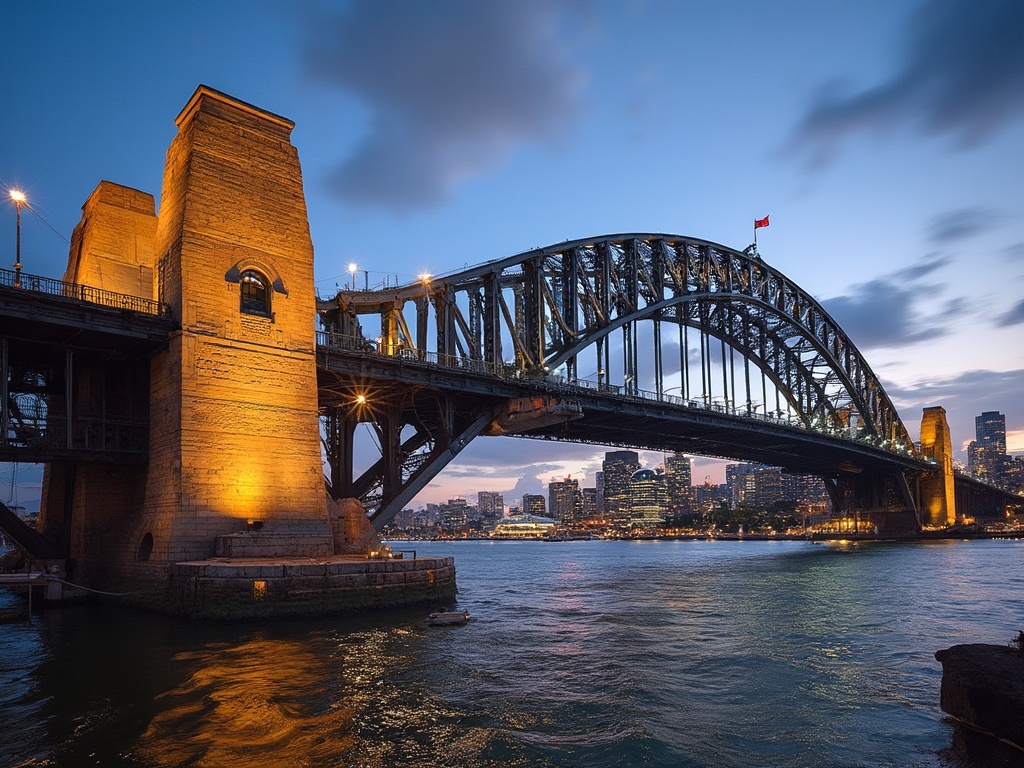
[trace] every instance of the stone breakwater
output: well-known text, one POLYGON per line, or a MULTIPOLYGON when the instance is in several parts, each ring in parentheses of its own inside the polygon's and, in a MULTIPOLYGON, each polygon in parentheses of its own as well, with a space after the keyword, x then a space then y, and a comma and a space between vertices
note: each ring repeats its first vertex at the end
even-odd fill
POLYGON ((1024 765, 1024 652, 1004 646, 981 644, 962 644, 935 652, 935 657, 943 666, 940 700, 941 708, 958 722, 953 735, 953 749, 987 766, 1024 765))
POLYGON ((175 564, 172 570, 169 611, 193 619, 232 619, 275 618, 341 614, 370 609, 391 608, 451 600, 456 592, 455 566, 453 557, 376 559, 359 556, 336 556, 322 559, 306 558, 254 559, 220 558, 175 564))

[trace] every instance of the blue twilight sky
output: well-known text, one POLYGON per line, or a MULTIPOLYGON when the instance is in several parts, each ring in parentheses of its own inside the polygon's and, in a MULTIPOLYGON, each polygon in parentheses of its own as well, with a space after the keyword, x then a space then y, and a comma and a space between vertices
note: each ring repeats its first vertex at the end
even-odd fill
MULTIPOLYGON (((758 232, 761 255, 822 301, 862 350, 916 436, 922 406, 944 405, 958 449, 973 438, 974 416, 987 409, 1006 413, 1011 449, 1024 453, 1024 7, 1020 0, 721 0, 594 0, 287 2, 252 0, 126 2, 37 0, 0 9, 0 186, 23 188, 39 216, 24 214, 22 258, 26 271, 60 277, 81 205, 100 180, 107 179, 159 195, 165 151, 175 133, 174 118, 200 82, 296 121, 292 139, 302 160, 319 291, 328 296, 354 261, 378 283, 391 273, 407 281, 423 270, 439 273, 569 239, 619 232, 667 232, 699 237, 740 249, 751 243, 753 218, 771 215, 771 226, 758 232)), ((420 503, 483 490, 504 490, 507 503, 568 472, 592 485, 602 449, 510 439, 479 439, 418 499, 420 503)), ((13 262, 14 210, 0 214, 0 261, 13 262)), ((722 476, 711 463, 695 468, 695 479, 722 476)))

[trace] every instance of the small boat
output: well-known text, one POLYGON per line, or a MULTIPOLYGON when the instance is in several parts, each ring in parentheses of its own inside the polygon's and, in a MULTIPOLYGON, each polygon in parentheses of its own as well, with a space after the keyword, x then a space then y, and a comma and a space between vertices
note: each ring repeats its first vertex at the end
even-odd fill
POLYGON ((429 624, 433 626, 441 626, 460 625, 468 623, 470 616, 467 610, 462 612, 437 612, 429 614, 429 624))

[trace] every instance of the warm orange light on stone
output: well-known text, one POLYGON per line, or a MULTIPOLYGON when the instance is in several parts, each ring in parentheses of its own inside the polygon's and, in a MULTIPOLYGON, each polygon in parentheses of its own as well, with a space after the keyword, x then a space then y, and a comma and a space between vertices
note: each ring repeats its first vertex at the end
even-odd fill
POLYGON ((953 454, 951 436, 944 408, 936 406, 924 408, 921 425, 921 451, 925 457, 933 459, 940 469, 939 473, 928 475, 921 479, 921 496, 924 509, 924 526, 941 527, 952 525, 956 522, 956 514, 952 458, 953 454))
MULTIPOLYGON (((118 470, 116 475, 84 468, 76 478, 76 524, 91 532, 92 540, 73 545, 78 562, 138 578, 166 579, 166 563, 212 557, 217 537, 244 531, 248 518, 266 521, 263 539, 280 534, 286 554, 301 555, 333 551, 320 454, 315 346, 315 297, 312 248, 297 151, 289 140, 293 122, 200 85, 177 119, 178 134, 168 150, 158 216, 151 194, 102 181, 83 206, 83 219, 75 230, 65 280, 166 302, 178 327, 150 364, 150 456, 146 470, 118 470), (269 313, 242 312, 241 275, 251 269, 263 277, 269 298, 269 313), (117 552, 133 552, 144 535, 151 535, 152 550, 146 563, 119 561, 117 552)), ((55 485, 52 498, 63 498, 55 485)))

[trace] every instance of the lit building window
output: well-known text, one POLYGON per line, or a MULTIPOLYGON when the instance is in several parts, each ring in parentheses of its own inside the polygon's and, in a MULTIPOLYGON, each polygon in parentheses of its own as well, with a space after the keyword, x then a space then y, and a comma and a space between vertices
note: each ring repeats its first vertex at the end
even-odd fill
POLYGON ((242 313, 271 317, 270 298, 270 292, 268 282, 264 276, 254 270, 246 270, 240 274, 240 309, 242 313))

